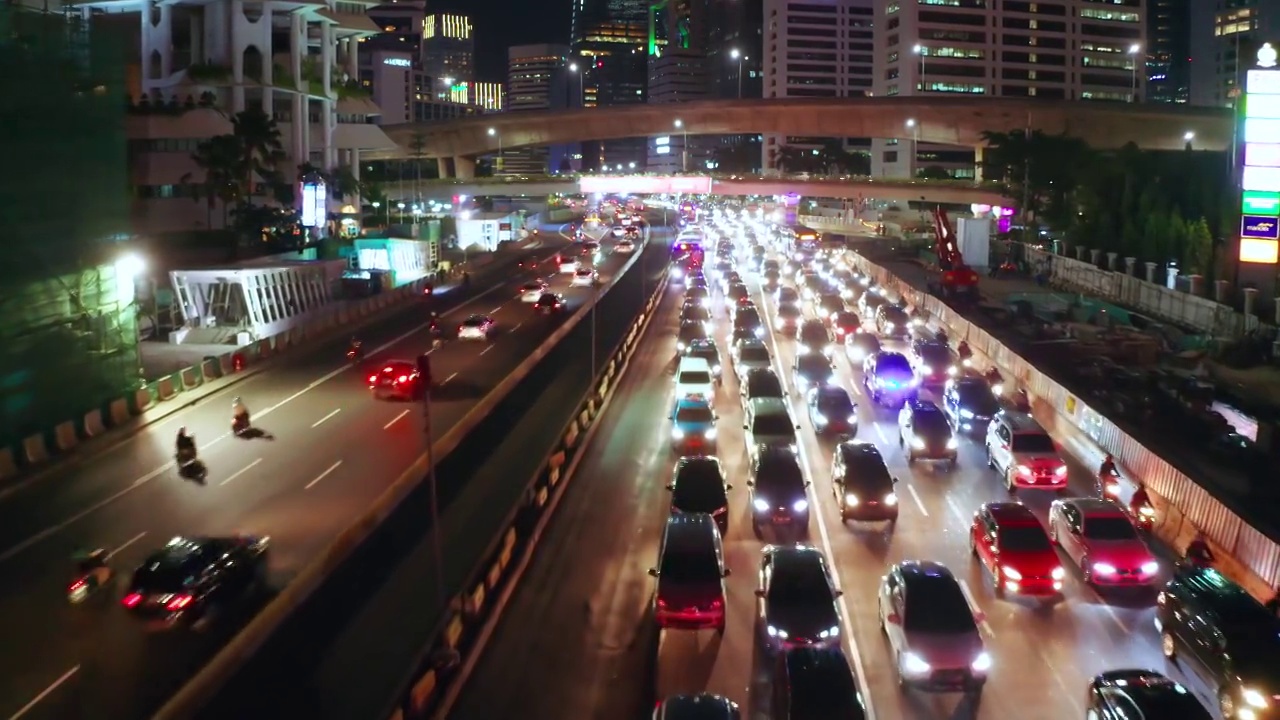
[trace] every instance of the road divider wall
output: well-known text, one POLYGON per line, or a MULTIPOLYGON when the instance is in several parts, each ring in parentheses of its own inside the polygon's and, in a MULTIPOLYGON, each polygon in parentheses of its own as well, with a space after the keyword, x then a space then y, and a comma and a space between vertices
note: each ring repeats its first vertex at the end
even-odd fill
MULTIPOLYGON (((115 432, 126 436, 170 415, 211 393, 248 378, 267 368, 268 361, 295 349, 332 339, 340 333, 387 316, 422 298, 428 280, 423 279, 367 298, 347 301, 323 309, 300 326, 205 359, 201 363, 184 368, 146 384, 135 391, 109 401, 79 417, 66 420, 45 431, 28 436, 15 446, 0 447, 0 483, 43 469, 55 461, 84 450, 90 441, 115 432)), ((496 267, 486 267, 497 260, 495 254, 489 254, 475 270, 480 276, 474 279, 472 287, 482 286, 489 280, 501 280, 496 267)), ((441 288, 435 295, 437 304, 464 301, 471 295, 459 286, 441 288)))
MULTIPOLYGON (((525 396, 524 407, 514 407, 511 396, 536 395, 548 382, 544 372, 535 376, 535 370, 547 366, 543 361, 591 312, 591 307, 604 299, 645 254, 643 250, 634 254, 609 285, 601 289, 592 302, 585 303, 446 433, 433 443, 431 454, 424 453, 377 500, 312 561, 269 604, 155 715, 158 720, 217 716, 220 710, 208 707, 222 691, 254 661, 269 667, 279 663, 258 657, 277 636, 284 638, 306 622, 293 619, 321 602, 324 588, 338 595, 355 588, 366 597, 374 583, 385 582, 385 577, 371 578, 366 575, 357 580, 345 576, 372 565, 388 565, 389 545, 399 552, 428 531, 421 523, 381 533, 382 527, 397 512, 420 501, 430 467, 428 457, 436 458, 441 494, 456 473, 441 471, 456 455, 467 455, 466 461, 474 468, 475 448, 461 448, 474 433, 483 444, 510 431, 531 401, 525 396)), ((283 638, 277 643, 297 653, 297 643, 283 638)), ((298 643, 307 643, 307 633, 300 633, 298 643)), ((282 696, 294 690, 274 687, 282 696)), ((346 601, 330 603, 341 607, 346 601)))
POLYGON ((450 612, 446 614, 403 683, 394 703, 380 716, 398 720, 420 720, 446 708, 456 696, 470 667, 474 664, 517 583, 579 461, 645 333, 666 288, 666 273, 610 358, 604 364, 602 373, 578 404, 576 413, 562 432, 560 441, 546 453, 541 469, 528 480, 523 502, 510 512, 499 533, 495 535, 450 612))
POLYGON ((1098 467, 1106 453, 1114 457, 1126 478, 1144 480, 1157 512, 1156 535, 1181 555, 1198 530, 1206 533, 1218 559, 1217 567, 1261 601, 1271 599, 1280 580, 1280 546, 1203 487, 1092 408, 1066 388, 938 298, 921 291, 884 268, 855 253, 854 264, 862 272, 931 317, 931 321, 946 327, 953 341, 966 341, 976 354, 983 356, 1028 393, 1036 417, 1054 437, 1092 467, 1098 467))

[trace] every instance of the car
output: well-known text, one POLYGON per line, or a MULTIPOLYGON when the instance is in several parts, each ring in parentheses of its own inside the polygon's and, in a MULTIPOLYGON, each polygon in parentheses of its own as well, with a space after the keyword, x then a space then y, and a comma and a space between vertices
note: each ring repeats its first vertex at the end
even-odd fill
POLYGON ((829 325, 833 323, 837 315, 846 311, 845 301, 840 295, 838 290, 832 291, 829 290, 822 293, 816 298, 814 312, 815 316, 822 320, 829 325))
POLYGON ((600 243, 592 240, 588 240, 581 243, 581 255, 588 257, 593 256, 601 252, 601 248, 600 243))
POLYGON ((847 310, 842 310, 832 314, 828 321, 829 335, 832 342, 837 343, 844 342, 849 336, 859 333, 862 327, 862 322, 857 313, 847 310))
POLYGON ((726 295, 729 295, 732 287, 736 285, 741 285, 745 286, 744 282, 740 274, 734 270, 731 262, 724 262, 717 265, 720 274, 721 288, 726 295), (721 269, 721 265, 727 266, 721 269))
POLYGON ((683 304, 687 305, 693 303, 700 304, 706 307, 710 307, 711 301, 709 292, 706 287, 690 287, 685 290, 683 304))
POLYGON ((846 356, 850 363, 860 365, 869 357, 881 352, 881 345, 878 338, 872 333, 859 330, 844 336, 844 347, 846 356))
POLYGON ((764 268, 761 272, 761 284, 765 290, 772 290, 778 287, 781 280, 781 274, 777 268, 764 268))
POLYGON ((493 319, 486 315, 474 314, 467 317, 459 326, 457 336, 461 340, 488 340, 491 333, 495 330, 496 324, 493 319))
POLYGON ((1056 444, 1044 429, 1027 413, 1002 410, 996 414, 988 424, 985 441, 989 467, 1003 475, 1006 486, 1010 493, 1019 488, 1047 490, 1065 492, 1068 485, 1068 468, 1058 453, 1056 444))
MULTIPOLYGON (((1142 669, 1119 669, 1101 673, 1091 680, 1088 688, 1086 717, 1092 720, 1161 720, 1175 718, 1182 720, 1212 720, 1213 716, 1188 688, 1155 671, 1142 669)), ((1224 713, 1224 718, 1232 715, 1224 713)))
POLYGON ((975 514, 971 524, 969 543, 971 553, 990 575, 993 591, 998 598, 1008 593, 1031 596, 1056 597, 1062 592, 1065 578, 1065 571, 1044 528, 1031 510, 1020 503, 1006 501, 984 503, 975 514))
POLYGON ((620 237, 624 235, 626 231, 626 226, 620 224, 616 224, 611 229, 611 234, 615 237, 620 237))
POLYGON ((750 293, 745 284, 739 282, 729 285, 725 293, 727 301, 736 303, 750 300, 750 293))
POLYGON ((657 580, 653 598, 653 614, 658 627, 664 629, 694 629, 713 628, 722 633, 725 626, 725 599, 724 578, 730 574, 724 564, 721 536, 713 517, 700 513, 681 513, 668 516, 661 541, 657 565, 648 571, 657 580))
POLYGON ((823 290, 826 282, 820 273, 810 269, 808 264, 801 264, 802 270, 796 274, 795 280, 801 295, 807 303, 812 303, 815 299, 823 290))
POLYGON ((872 443, 860 441, 846 441, 838 444, 833 453, 832 464, 832 489, 842 521, 885 521, 896 523, 899 513, 899 500, 894 488, 899 480, 890 474, 885 460, 876 446, 872 443))
POLYGON ((746 443, 749 453, 763 446, 788 448, 792 452, 796 451, 796 431, 799 427, 792 418, 789 408, 785 400, 781 398, 762 397, 749 399, 745 408, 745 422, 743 428, 746 432, 746 443))
POLYGON ((1125 509, 1113 501, 1090 498, 1057 499, 1051 504, 1049 514, 1049 537, 1080 568, 1083 582, 1097 586, 1148 586, 1158 579, 1160 565, 1137 531, 1125 509))
POLYGON ((758 369, 768 369, 772 367, 772 360, 767 346, 764 341, 757 338, 746 338, 732 345, 731 356, 735 370, 740 383, 744 381, 750 371, 758 369))
POLYGON ((714 341, 709 339, 694 340, 683 350, 683 356, 705 359, 710 366, 712 374, 718 384, 722 382, 722 365, 718 349, 714 341))
POLYGON ((950 570, 940 563, 928 561, 908 561, 893 565, 881 580, 878 600, 880 624, 890 647, 890 657, 895 659, 900 686, 928 691, 959 691, 976 696, 981 693, 992 667, 992 658, 986 650, 978 626, 986 617, 971 607, 958 581, 950 570))
POLYGON ((518 269, 523 271, 534 272, 539 268, 540 262, 536 256, 532 255, 527 255, 519 260, 517 264, 518 269))
POLYGON ((779 720, 866 720, 867 712, 855 675, 847 658, 838 648, 828 649, 805 647, 797 647, 780 654, 772 684, 771 716, 779 720))
POLYGON ((377 399, 417 400, 421 398, 422 387, 416 361, 406 360, 389 360, 383 364, 381 368, 368 376, 367 381, 373 396, 377 399))
POLYGON ((676 348, 677 354, 681 354, 696 340, 711 340, 706 324, 701 321, 694 320, 680 323, 677 333, 677 337, 676 348))
POLYGON ((709 400, 704 397, 677 397, 671 416, 672 424, 671 436, 673 450, 680 454, 706 454, 715 452, 717 435, 716 423, 718 419, 709 400))
POLYGON ((797 334, 800 325, 803 319, 803 314, 798 305, 794 304, 779 304, 775 312, 775 318, 774 327, 781 334, 793 336, 797 334))
POLYGON ((867 395, 874 403, 889 407, 897 407, 904 403, 914 399, 918 396, 918 385, 913 368, 905 356, 898 352, 881 351, 867 357, 863 364, 863 381, 867 395))
POLYGON ((681 309, 679 318, 680 322, 697 321, 703 323, 710 331, 713 318, 710 309, 700 303, 690 303, 686 302, 681 309))
POLYGON ((760 444, 755 449, 750 465, 748 482, 753 532, 759 537, 762 525, 785 526, 802 530, 807 528, 809 517, 809 505, 807 497, 808 482, 805 478, 796 453, 788 448, 760 444))
POLYGON ((882 337, 891 338, 904 338, 909 336, 911 325, 911 320, 905 309, 895 305, 885 303, 880 305, 876 311, 874 322, 876 330, 882 337))
POLYGON ((751 319, 757 324, 761 324, 759 311, 755 303, 749 299, 740 300, 728 306, 727 310, 730 321, 735 323, 742 319, 751 319))
POLYGON ((738 705, 725 697, 709 693, 671 695, 660 700, 652 715, 652 720, 741 720, 741 714, 738 705))
POLYGON ((702 455, 681 457, 675 464, 671 483, 666 486, 671 493, 671 513, 704 513, 714 517, 722 536, 727 533, 729 505, 726 493, 733 488, 727 481, 720 461, 714 457, 702 455))
POLYGON ((772 270, 781 271, 781 265, 777 259, 767 258, 762 263, 762 270, 766 271, 772 270))
POLYGON ((748 335, 758 338, 764 338, 765 328, 758 312, 754 306, 744 306, 736 308, 733 317, 732 334, 736 336, 748 335))
POLYGON ((713 404, 715 393, 715 382, 710 363, 702 357, 680 357, 675 374, 676 398, 701 397, 713 404))
POLYGON ((744 414, 754 400, 769 398, 785 402, 786 393, 781 381, 772 368, 753 368, 740 375, 740 387, 744 414))
POLYGON ((866 320, 874 320, 880 307, 888 303, 888 299, 884 296, 882 291, 878 288, 871 288, 862 294, 858 301, 858 308, 860 312, 866 320))
POLYGON ((598 274, 594 269, 582 267, 576 270, 570 283, 571 287, 592 287, 598 283, 598 274))
POLYGON ((523 284, 519 290, 519 296, 522 303, 536 303, 547 290, 548 286, 545 282, 539 281, 532 281, 523 284))
POLYGON ((797 305, 800 301, 799 292, 793 287, 784 285, 777 288, 773 295, 774 300, 776 305, 780 307, 787 305, 797 305))
POLYGON ((925 339, 912 342, 912 354, 917 374, 923 386, 942 386, 949 380, 956 377, 960 372, 960 366, 948 344, 944 341, 925 339))
POLYGON ((809 389, 823 385, 834 385, 839 382, 830 361, 823 354, 808 353, 806 354, 797 354, 794 359, 792 369, 794 382, 798 391, 805 394, 809 389))
POLYGON ((1280 696, 1280 665, 1275 661, 1280 655, 1280 619, 1247 591, 1213 568, 1201 568, 1183 564, 1176 566, 1167 584, 1157 595, 1154 624, 1160 635, 1161 651, 1167 660, 1178 665, 1185 674, 1201 680, 1217 698, 1217 705, 1225 718, 1274 718, 1275 699, 1280 696))
POLYGON ((131 575, 121 602, 131 614, 167 626, 197 623, 212 611, 232 608, 238 603, 262 595, 267 588, 269 538, 252 536, 212 537, 179 537, 171 539, 161 548, 149 554, 131 575))
POLYGON ((1000 411, 1000 405, 986 380, 975 377, 961 377, 947 381, 942 396, 942 407, 956 431, 970 433, 985 433, 987 425, 993 416, 1000 411))
POLYGON ((561 294, 547 292, 542 294, 534 305, 534 310, 541 314, 552 314, 560 312, 565 308, 565 299, 561 294))
POLYGON ((851 437, 857 434, 858 424, 857 405, 844 388, 834 384, 822 384, 809 388, 805 395, 810 421, 817 434, 839 437, 851 437))
POLYGON ((797 353, 820 353, 829 357, 833 354, 835 346, 831 343, 825 324, 819 319, 806 319, 801 323, 797 332, 797 353))
POLYGON ((575 258, 571 258, 566 256, 562 256, 558 264, 558 271, 562 274, 575 274, 579 269, 579 261, 575 258))
POLYGON ((614 246, 614 251, 618 253, 627 254, 635 252, 635 246, 634 242, 626 237, 617 241, 614 246))
POLYGON ((909 465, 921 459, 946 461, 952 467, 956 466, 958 455, 958 443, 952 433, 951 426, 945 415, 937 405, 927 400, 913 399, 905 402, 898 415, 899 438, 900 446, 904 449, 909 465))
POLYGON ((762 550, 759 572, 759 585, 756 591, 759 622, 764 631, 763 640, 767 649, 784 650, 799 647, 830 649, 840 647, 841 625, 837 602, 842 593, 835 587, 826 560, 817 548, 806 545, 768 546, 762 550))

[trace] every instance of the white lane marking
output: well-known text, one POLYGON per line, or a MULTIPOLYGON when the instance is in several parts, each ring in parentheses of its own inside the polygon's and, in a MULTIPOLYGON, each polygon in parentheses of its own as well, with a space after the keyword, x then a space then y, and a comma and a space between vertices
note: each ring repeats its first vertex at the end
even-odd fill
POLYGON ((66 672, 14 714, 10 716, 9 720, 18 720, 28 714, 31 710, 59 687, 67 681, 79 671, 80 666, 76 665, 66 672))
POLYGON ((259 458, 240 470, 234 473, 222 481, 219 485, 226 485, 234 480, 257 465, 262 462, 262 458, 259 458))
POLYGON ((488 314, 493 315, 491 314, 495 314, 499 311, 504 307, 505 303, 503 303, 489 311, 488 314))
POLYGON ((907 488, 916 505, 924 517, 929 517, 929 514, 922 500, 913 485, 907 483, 907 488))
POLYGON ((144 531, 139 533, 130 539, 109 552, 106 555, 104 559, 109 560, 122 551, 135 543, 147 535, 147 531, 144 531))
POLYGON ((1124 634, 1130 633, 1131 629, 1125 626, 1116 612, 1099 594, 1096 589, 1090 588, 1086 591, 1091 595, 1092 603, 1103 609, 1109 618, 1120 631, 1124 634))
POLYGON ((310 427, 315 428, 322 424, 326 421, 332 418, 341 412, 341 408, 338 408, 323 417, 310 427))
POLYGON ((449 376, 441 382, 441 385, 446 384, 453 380, 460 373, 454 372, 449 376))
POLYGON ((889 439, 885 434, 878 422, 873 422, 873 427, 877 435, 885 445, 892 445, 889 439))
POLYGON ((400 420, 410 413, 410 409, 406 409, 401 412, 394 418, 384 425, 383 427, 384 431, 389 429, 400 420))
POLYGON ((512 327, 512 331, 518 330, 524 323, 524 321, 521 321, 521 322, 512 327))
POLYGON ((336 462, 310 482, 304 487, 305 490, 309 490, 315 485, 342 465, 343 461, 341 460, 336 462))
POLYGON ((494 345, 490 344, 483 350, 479 353, 479 355, 483 355, 493 349, 494 345))
POLYGON ((989 638, 994 638, 994 632, 986 618, 985 614, 976 601, 968 585, 967 581, 961 578, 958 581, 963 594, 972 611, 976 614, 981 613, 981 621, 978 625, 989 638))
POLYGON ((968 518, 951 495, 946 495, 946 503, 950 509, 962 523, 968 523, 968 518))

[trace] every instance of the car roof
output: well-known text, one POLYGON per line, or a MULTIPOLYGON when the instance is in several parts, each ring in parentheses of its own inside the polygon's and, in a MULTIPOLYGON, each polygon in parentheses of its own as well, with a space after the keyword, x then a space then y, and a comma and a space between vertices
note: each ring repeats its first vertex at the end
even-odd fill
POLYGON ((391 359, 384 361, 381 370, 383 372, 388 372, 393 371, 399 367, 404 366, 410 367, 416 371, 416 362, 412 360, 400 359, 391 359))
POLYGON ((919 399, 907 401, 904 407, 909 407, 912 413, 922 413, 924 414, 941 412, 940 408, 931 400, 919 399))
POLYGON ((909 585, 912 580, 918 580, 942 578, 948 578, 955 581, 954 575, 950 569, 941 563, 934 561, 911 560, 899 563, 896 567, 909 585))
POLYGON ((717 347, 713 339, 709 338, 695 338, 689 342, 689 349, 699 349, 704 350, 708 349, 713 350, 717 350, 717 347))
POLYGON ((998 524, 1034 524, 1039 525, 1039 521, 1031 510, 1026 506, 1018 502, 1005 501, 985 503, 982 507, 998 524))
POLYGON ((1070 498, 1062 502, 1072 505, 1087 517, 1093 517, 1114 516, 1127 517, 1125 511, 1118 505, 1112 501, 1095 498, 1070 498))
POLYGON ((1047 434, 1043 427, 1028 413, 1004 410, 1000 414, 1008 425, 1013 433, 1018 434, 1022 433, 1047 434))
POLYGON ((871 356, 876 359, 877 363, 888 360, 898 362, 908 362, 906 356, 900 352, 888 350, 882 350, 871 356))
POLYGON ((699 470, 704 469, 714 469, 719 475, 723 476, 722 466, 718 457, 702 455, 696 456, 682 456, 677 461, 673 474, 677 474, 681 471, 687 469, 699 470))
POLYGON ((736 344, 739 348, 756 347, 760 347, 768 350, 767 346, 762 339, 754 337, 746 337, 738 340, 736 344))
POLYGON ((685 409, 710 409, 711 405, 710 401, 704 398, 698 397, 689 397, 687 396, 676 400, 676 410, 685 409))
POLYGON ((847 460, 859 457, 876 457, 883 460, 883 456, 875 444, 867 441, 850 440, 840 443, 836 448, 843 458, 847 460))
POLYGON ((772 413, 789 413, 789 410, 784 399, 773 397, 764 397, 760 398, 753 398, 749 401, 751 409, 756 415, 772 413))
POLYGON ((768 545, 762 549, 762 554, 770 556, 776 568, 781 564, 789 564, 813 562, 815 558, 819 561, 823 560, 822 552, 812 545, 798 544, 788 545, 768 545))
POLYGON ((718 533, 718 529, 713 518, 709 515, 704 513, 681 513, 668 516, 665 531, 665 547, 670 549, 700 551, 706 549, 706 544, 714 533, 718 533))
POLYGON ((725 697, 709 693, 701 693, 694 695, 680 695, 668 696, 660 702, 659 708, 662 720, 739 720, 740 716, 738 705, 725 697))

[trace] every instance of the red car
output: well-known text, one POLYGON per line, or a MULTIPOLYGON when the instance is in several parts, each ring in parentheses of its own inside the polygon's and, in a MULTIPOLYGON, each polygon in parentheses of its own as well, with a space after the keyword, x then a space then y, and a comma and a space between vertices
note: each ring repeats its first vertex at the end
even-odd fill
POLYGON ((375 398, 382 399, 393 399, 414 400, 420 398, 420 385, 416 362, 405 360, 392 360, 387 362, 377 371, 369 375, 367 379, 370 388, 375 398))
POLYGON ((1160 565, 1138 533, 1125 509, 1113 501, 1090 498, 1056 499, 1050 507, 1049 524, 1051 537, 1079 567, 1084 582, 1097 586, 1147 586, 1159 580, 1160 565))
POLYGON ((1065 573, 1046 531, 1029 508, 1017 502, 994 502, 983 504, 975 515, 971 528, 970 541, 972 553, 991 575, 993 589, 998 598, 1010 593, 1034 596, 1054 596, 1062 592, 1065 573))

